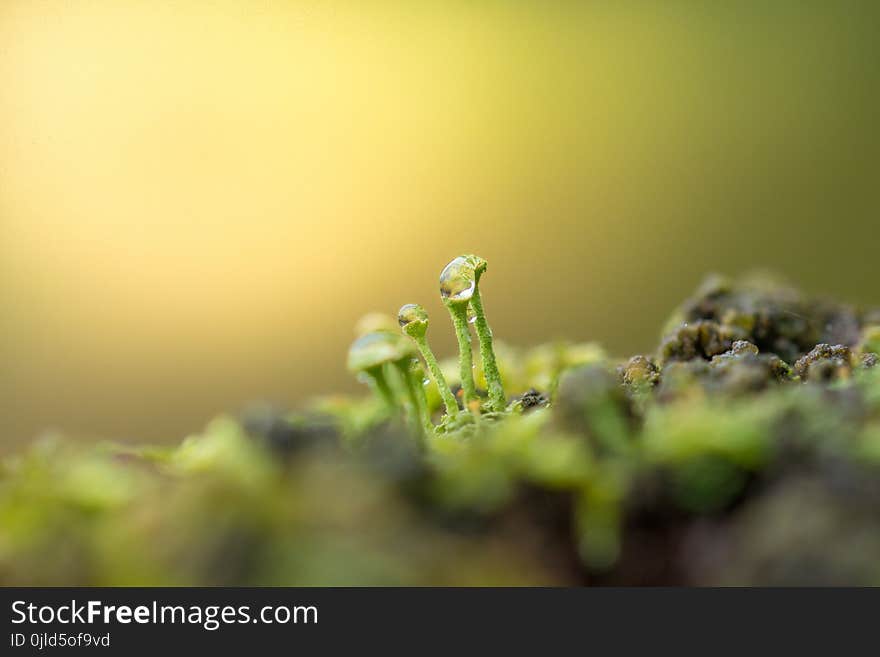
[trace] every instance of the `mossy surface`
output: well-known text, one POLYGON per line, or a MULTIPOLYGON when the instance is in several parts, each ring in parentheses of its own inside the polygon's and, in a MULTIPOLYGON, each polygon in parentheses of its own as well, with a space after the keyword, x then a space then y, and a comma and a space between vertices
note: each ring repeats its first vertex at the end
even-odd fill
MULTIPOLYGON (((502 413, 494 410, 484 392, 482 411, 458 413, 441 425, 444 407, 435 383, 425 387, 427 407, 441 430, 416 435, 418 425, 380 397, 320 399, 298 413, 280 413, 264 408, 217 419, 176 447, 87 446, 48 436, 3 462, 0 472, 0 585, 243 585, 880 584, 880 368, 877 356, 880 312, 807 297, 779 284, 712 278, 673 314, 655 353, 616 360, 594 344, 549 344, 523 350, 495 343, 495 361, 510 403, 502 413)), ((460 383, 456 363, 439 363, 452 387, 460 383)), ((479 367, 474 371, 477 393, 490 389, 479 367)))

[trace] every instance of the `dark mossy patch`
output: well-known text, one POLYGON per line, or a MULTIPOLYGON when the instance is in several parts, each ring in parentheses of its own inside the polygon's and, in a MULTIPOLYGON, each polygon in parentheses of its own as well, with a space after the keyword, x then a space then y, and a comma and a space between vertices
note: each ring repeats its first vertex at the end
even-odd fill
POLYGON ((798 359, 794 366, 795 373, 805 381, 831 381, 835 379, 850 377, 852 370, 852 355, 849 348, 839 344, 834 346, 822 343, 815 346, 810 352, 798 359))
POLYGON ((531 387, 530 389, 518 397, 514 398, 514 400, 519 402, 522 412, 526 412, 547 406, 549 403, 549 397, 545 394, 531 387))
POLYGON ((688 361, 697 358, 710 359, 729 350, 735 341, 741 341, 749 334, 739 326, 720 324, 714 321, 706 320, 698 320, 691 323, 686 323, 680 326, 663 340, 660 346, 658 357, 661 363, 666 363, 674 361, 688 361))
POLYGON ((791 365, 817 344, 822 342, 852 346, 858 342, 860 328, 864 323, 865 313, 847 304, 824 299, 812 299, 795 288, 764 278, 752 278, 736 282, 720 277, 711 277, 698 291, 694 297, 684 302, 678 312, 681 322, 713 321, 730 330, 737 328, 744 331, 742 338, 754 343, 761 352, 774 353, 791 365))

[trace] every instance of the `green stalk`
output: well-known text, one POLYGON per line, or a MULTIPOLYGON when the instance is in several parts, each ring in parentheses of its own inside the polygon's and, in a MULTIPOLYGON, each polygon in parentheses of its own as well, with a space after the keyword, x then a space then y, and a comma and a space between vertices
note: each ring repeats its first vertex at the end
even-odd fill
POLYGON ((472 401, 478 399, 473 376, 473 362, 470 335, 467 319, 467 303, 461 303, 447 302, 446 305, 452 318, 458 342, 461 385, 464 393, 465 408, 472 401))
MULTIPOLYGON (((401 366, 401 374, 406 380, 408 395, 415 410, 416 416, 414 423, 420 426, 427 436, 434 433, 434 426, 431 420, 428 410, 427 401, 424 390, 421 374, 412 368, 401 366)), ((420 365, 418 370, 421 371, 420 365)))
POLYGON ((372 387, 390 410, 394 410, 396 407, 395 398, 389 384, 382 366, 380 366, 364 371, 369 376, 372 383, 372 387))
MULTIPOLYGON (((408 363, 402 362, 396 362, 394 365, 400 379, 405 397, 406 415, 407 419, 414 434, 421 436, 425 428, 425 421, 427 417, 426 407, 423 411, 408 363)), ((428 418, 427 423, 431 428, 429 429, 433 432, 433 426, 428 418)))
POLYGON ((436 358, 428 343, 427 338, 424 336, 414 336, 414 339, 425 361, 438 389, 445 406, 447 415, 453 417, 458 413, 459 409, 457 402, 448 385, 436 358))
POLYGON ((417 393, 412 386, 412 381, 409 375, 409 363, 404 361, 395 361, 385 365, 387 375, 392 383, 390 387, 398 393, 394 396, 402 402, 399 410, 403 418, 407 423, 412 433, 421 439, 423 432, 422 421, 417 393))
POLYGON ((478 285, 476 284, 470 303, 475 315, 475 327, 479 342, 483 371, 487 382, 490 405, 493 411, 501 412, 506 408, 506 399, 500 374, 497 365, 492 342, 492 333, 485 316, 478 285))

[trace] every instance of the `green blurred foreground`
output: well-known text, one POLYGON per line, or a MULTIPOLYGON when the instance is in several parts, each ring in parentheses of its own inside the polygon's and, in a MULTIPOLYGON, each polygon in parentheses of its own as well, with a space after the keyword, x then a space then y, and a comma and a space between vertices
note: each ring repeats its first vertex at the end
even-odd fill
MULTIPOLYGON (((241 418, 221 417, 174 449, 76 445, 59 436, 45 437, 4 463, 0 472, 0 583, 7 585, 296 585, 767 584, 880 584, 880 366, 880 312, 803 298, 797 291, 761 281, 729 282, 714 278, 676 311, 655 354, 624 360, 611 359, 596 345, 547 344, 525 352, 498 346, 498 362, 508 394, 523 395, 514 413, 494 421, 484 418, 470 432, 430 435, 423 444, 377 399, 326 398, 304 411, 283 416, 262 408, 249 409, 241 418)), ((429 406, 439 416, 441 399, 433 385, 427 388, 429 406)), ((457 383, 455 362, 442 363, 448 381, 457 383)))

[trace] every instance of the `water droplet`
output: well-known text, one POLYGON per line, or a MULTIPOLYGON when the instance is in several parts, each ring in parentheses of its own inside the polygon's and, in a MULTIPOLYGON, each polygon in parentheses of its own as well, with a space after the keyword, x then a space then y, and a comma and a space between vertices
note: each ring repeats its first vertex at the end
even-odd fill
POLYGON ((427 386, 430 384, 431 380, 429 377, 425 377, 422 382, 423 384, 423 386, 427 386))
POLYGON ((463 302, 468 300, 472 297, 476 284, 476 273, 472 263, 466 256, 459 256, 451 261, 441 272, 439 280, 441 297, 454 302, 463 302))
POLYGON ((416 353, 410 341, 399 334, 385 331, 378 331, 361 336, 351 345, 348 355, 348 369, 355 372, 368 370, 388 362, 396 362, 408 358, 414 358, 416 353))
POLYGON ((477 318, 475 313, 472 308, 468 305, 467 312, 467 318, 468 322, 472 324, 475 323, 475 322, 477 318))

